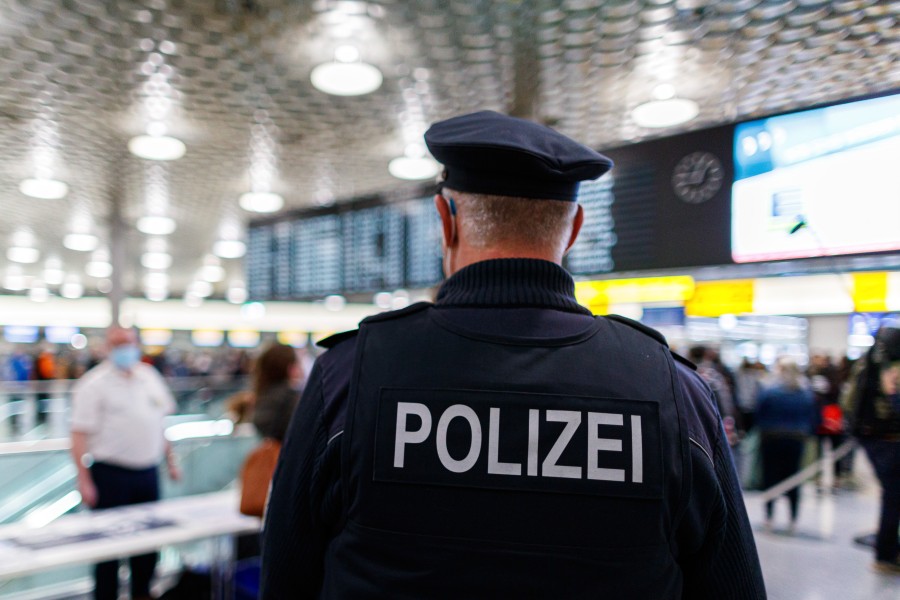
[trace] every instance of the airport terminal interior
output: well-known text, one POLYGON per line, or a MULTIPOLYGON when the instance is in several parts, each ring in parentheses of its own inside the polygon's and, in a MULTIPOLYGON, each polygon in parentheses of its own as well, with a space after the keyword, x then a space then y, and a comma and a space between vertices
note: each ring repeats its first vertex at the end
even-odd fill
POLYGON ((204 590, 188 597, 255 598, 255 553, 233 540, 255 536, 260 521, 237 512, 241 466, 261 438, 251 419, 255 367, 262 352, 276 344, 293 348, 302 381, 323 350, 315 343, 379 313, 434 299, 442 281, 441 226, 433 199, 442 168, 423 144, 423 134, 434 121, 487 109, 545 124, 614 159, 612 172, 579 188, 586 224, 563 264, 576 280, 576 299, 596 315, 621 314, 660 331, 674 350, 692 359, 717 395, 756 541, 769 598, 776 600, 897 600, 900 576, 873 568, 882 488, 855 434, 847 399, 882 327, 900 326, 900 1, 876 0, 0 0, 0 523, 0 600, 79 600, 92 597, 92 563, 158 549, 154 596, 193 577, 204 590), (182 478, 161 478, 161 501, 128 510, 87 511, 70 451, 73 386, 109 358, 105 332, 114 323, 137 332, 143 361, 163 378, 176 404, 164 427, 182 478), (778 484, 761 458, 765 435, 755 423, 757 401, 783 364, 795 365, 816 404, 800 455, 778 484), (799 516, 791 521, 784 493, 799 494, 799 516), (765 504, 775 498, 774 516, 766 518, 765 504))

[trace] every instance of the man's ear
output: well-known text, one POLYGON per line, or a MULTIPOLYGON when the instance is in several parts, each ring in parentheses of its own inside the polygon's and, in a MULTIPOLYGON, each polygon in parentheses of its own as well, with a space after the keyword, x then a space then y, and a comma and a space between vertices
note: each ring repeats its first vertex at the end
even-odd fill
POLYGON ((568 253, 574 244, 579 234, 583 224, 584 218, 584 213, 582 205, 578 204, 572 227, 571 234, 564 253, 568 253))
POLYGON ((455 222, 455 218, 451 212, 448 199, 441 194, 436 194, 434 200, 436 208, 440 216, 442 223, 442 232, 445 247, 451 247, 455 242, 456 233, 455 222))

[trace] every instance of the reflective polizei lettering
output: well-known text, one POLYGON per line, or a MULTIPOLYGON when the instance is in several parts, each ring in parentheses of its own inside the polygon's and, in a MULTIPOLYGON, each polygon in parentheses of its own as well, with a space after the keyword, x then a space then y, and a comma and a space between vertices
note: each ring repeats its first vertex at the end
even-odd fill
MULTIPOLYGON (((527 409, 527 437, 523 440, 525 447, 518 449, 525 465, 525 477, 580 479, 614 482, 626 482, 626 469, 602 466, 605 453, 622 453, 627 432, 625 427, 626 417, 630 426, 630 483, 640 484, 644 482, 644 460, 642 416, 619 413, 546 409, 527 409), (562 464, 561 459, 584 422, 586 425, 586 455, 582 464, 562 464), (542 462, 540 457, 541 423, 563 423, 542 462), (616 427, 622 430, 621 437, 600 437, 600 427, 616 427)), ((478 413, 470 406, 458 403, 449 406, 440 415, 435 428, 435 449, 441 465, 449 472, 460 474, 472 470, 478 462, 482 451, 484 427, 478 413), (468 448, 462 458, 455 458, 451 455, 448 443, 448 433, 452 423, 458 420, 468 431, 468 448)), ((432 434, 433 418, 431 409, 426 404, 415 402, 397 402, 393 454, 393 468, 405 469, 407 452, 427 441, 432 434)), ((522 476, 523 462, 500 461, 502 409, 490 406, 487 417, 487 475, 522 476)), ((504 452, 509 453, 514 449, 507 448, 504 452)))

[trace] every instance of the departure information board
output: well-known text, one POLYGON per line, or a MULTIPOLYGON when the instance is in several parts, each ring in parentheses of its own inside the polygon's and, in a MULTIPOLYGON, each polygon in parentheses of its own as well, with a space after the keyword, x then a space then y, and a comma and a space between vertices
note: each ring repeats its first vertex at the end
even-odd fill
POLYGON ((293 296, 297 298, 303 298, 327 295, 342 289, 342 225, 340 215, 328 214, 293 221, 294 249, 292 259, 292 267, 294 275, 293 296))
POLYGON ((248 290, 253 300, 315 299, 331 294, 372 293, 407 288, 428 288, 442 281, 441 234, 440 219, 430 197, 358 207, 350 205, 327 211, 322 210, 267 222, 250 224, 246 262, 248 290))
POLYGON ((373 291, 398 288, 404 286, 404 222, 402 210, 396 205, 385 205, 348 212, 342 214, 343 226, 343 244, 344 290, 373 291))
POLYGON ((407 286, 415 288, 428 287, 443 279, 441 241, 441 222, 434 205, 433 196, 424 198, 406 203, 406 218, 407 222, 406 241, 406 270, 407 286))

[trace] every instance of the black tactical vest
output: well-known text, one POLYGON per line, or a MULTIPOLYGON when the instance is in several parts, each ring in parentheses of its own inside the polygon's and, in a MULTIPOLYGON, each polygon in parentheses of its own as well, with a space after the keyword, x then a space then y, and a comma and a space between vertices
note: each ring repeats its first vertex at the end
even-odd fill
POLYGON ((322 598, 440 598, 543 598, 664 599, 681 597, 682 578, 670 540, 685 501, 684 479, 689 476, 687 441, 671 354, 663 344, 628 325, 600 318, 585 332, 564 338, 502 338, 459 329, 428 304, 365 320, 359 330, 342 451, 342 484, 347 521, 327 548, 322 598))

